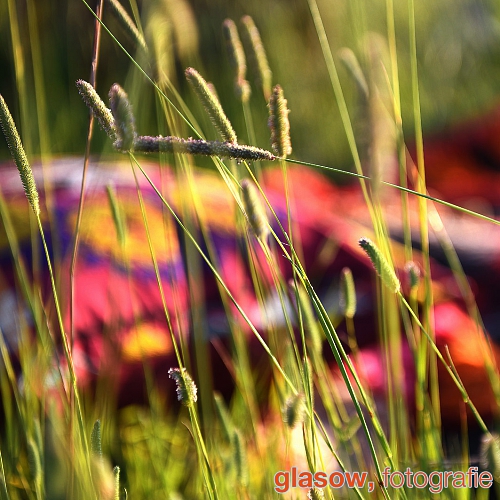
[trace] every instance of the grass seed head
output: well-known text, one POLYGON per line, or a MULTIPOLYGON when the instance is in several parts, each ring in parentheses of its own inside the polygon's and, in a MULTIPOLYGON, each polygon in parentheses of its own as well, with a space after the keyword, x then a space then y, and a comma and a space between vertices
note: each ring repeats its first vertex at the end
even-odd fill
POLYGON ((287 107, 287 101, 284 97, 283 91, 280 85, 276 85, 273 89, 273 91, 269 100, 269 118, 268 123, 271 133, 271 142, 273 151, 281 158, 285 158, 292 153, 290 135, 290 126, 288 118, 289 111, 287 107))
POLYGON ((111 10, 122 27, 128 34, 137 45, 139 47, 145 52, 148 51, 146 43, 143 36, 138 29, 134 22, 120 3, 116 0, 108 0, 111 10))
POLYGON ((18 169, 26 196, 31 207, 37 217, 39 216, 40 212, 38 192, 32 170, 28 160, 19 135, 13 119, 6 103, 0 94, 0 124, 4 134, 10 152, 18 169))
POLYGON ((41 458, 40 451, 37 446, 35 442, 32 438, 29 438, 27 442, 27 456, 30 473, 33 481, 37 487, 37 490, 42 485, 43 475, 41 458))
POLYGON ((114 496, 114 500, 120 500, 120 467, 116 466, 113 469, 113 473, 115 481, 114 496))
POLYGON ((410 291, 412 292, 417 289, 420 283, 421 272, 419 267, 414 261, 410 261, 406 263, 404 270, 407 274, 410 287, 410 291))
POLYGON ((244 207, 250 224, 254 233, 260 240, 265 241, 269 233, 269 225, 264 206, 262 203, 256 188, 254 184, 248 179, 243 179, 241 183, 244 207))
POLYGON ((134 144, 137 136, 135 128, 135 118, 133 114, 132 107, 129 101, 127 94, 119 84, 115 83, 112 86, 109 92, 109 98, 111 111, 114 118, 117 139, 114 144, 116 148, 122 151, 130 151, 134 149, 134 144))
POLYGON ((400 290, 400 283, 392 266, 388 262, 382 253, 374 243, 369 238, 360 238, 359 244, 369 257, 377 273, 381 278, 385 285, 394 293, 398 293, 400 290))
POLYGON ((257 76, 256 80, 261 87, 266 101, 268 101, 271 95, 272 77, 272 73, 269 66, 265 50, 258 30, 251 16, 246 15, 241 20, 244 28, 243 33, 244 40, 246 41, 247 50, 249 57, 249 62, 254 68, 254 72, 257 76))
POLYGON ((318 488, 314 487, 315 488, 311 488, 308 492, 307 497, 310 500, 322 500, 326 497, 325 496, 323 489, 318 488))
POLYGON ((226 19, 223 23, 223 31, 231 63, 231 64, 236 70, 236 79, 245 79, 247 67, 245 55, 236 25, 232 19, 226 19))
POLYGON ((173 136, 158 136, 154 137, 150 136, 138 136, 134 144, 134 150, 146 153, 164 152, 169 153, 187 154, 207 156, 215 156, 235 159, 239 161, 246 160, 257 161, 262 160, 273 161, 277 158, 270 152, 256 147, 225 142, 215 141, 207 141, 200 139, 186 139, 173 136))
POLYGON ((84 102, 91 111, 94 116, 113 142, 117 139, 114 119, 110 109, 106 106, 91 84, 83 80, 78 80, 76 83, 77 88, 84 102))
POLYGON ((237 429, 233 433, 233 437, 232 441, 233 449, 234 464, 237 482, 241 485, 246 486, 248 483, 248 463, 244 440, 242 435, 237 429))
POLYGON ((98 418, 94 423, 91 434, 91 453, 96 456, 102 459, 102 439, 101 422, 98 418))
POLYGON ((301 392, 299 394, 290 396, 286 401, 283 410, 283 420, 286 425, 291 429, 295 428, 298 425, 303 423, 305 415, 305 403, 304 396, 301 392))
POLYGON ((237 143, 237 136, 229 120, 223 110, 218 98, 213 94, 204 78, 193 68, 187 68, 185 72, 186 78, 203 106, 208 114, 213 124, 220 134, 224 141, 232 143, 237 143))
POLYGON ((178 368, 170 368, 168 372, 169 377, 175 381, 177 386, 176 390, 178 399, 184 406, 188 407, 192 407, 197 400, 197 388, 194 382, 189 374, 185 368, 180 369, 178 368))
POLYGON ((354 282, 351 270, 347 267, 342 269, 341 273, 340 284, 340 304, 341 310, 346 318, 353 318, 355 314, 356 310, 356 295, 354 282))
POLYGON ((500 436, 496 433, 488 433, 482 437, 480 449, 480 462, 483 469, 490 471, 493 475, 496 481, 500 481, 500 436))
POLYGON ((243 48, 236 25, 231 19, 226 19, 223 24, 223 31, 231 63, 236 70, 235 85, 235 92, 238 98, 240 98, 242 102, 248 102, 251 94, 251 89, 247 80, 245 79, 247 70, 245 54, 243 48))

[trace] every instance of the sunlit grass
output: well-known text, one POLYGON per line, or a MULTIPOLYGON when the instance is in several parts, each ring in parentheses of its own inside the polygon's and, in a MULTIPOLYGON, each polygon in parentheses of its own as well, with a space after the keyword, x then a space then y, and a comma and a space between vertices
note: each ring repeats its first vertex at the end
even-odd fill
MULTIPOLYGON (((130 65, 126 79, 113 87, 109 112, 105 95, 90 90, 101 87, 97 63, 113 76, 113 60, 103 62, 98 43, 89 57, 93 68, 85 101, 108 134, 105 151, 127 156, 135 185, 141 224, 164 315, 163 326, 172 344, 173 374, 183 406, 163 402, 165 389, 156 386, 152 361, 138 342, 147 391, 147 407, 117 408, 105 398, 106 374, 97 373, 95 396, 79 387, 73 356, 76 273, 85 204, 85 175, 75 227, 70 277, 64 277, 56 240, 51 241, 52 255, 44 235, 44 221, 50 221, 52 239, 56 233, 51 184, 43 184, 45 203, 37 209, 28 161, 38 152, 49 166, 56 131, 48 127, 49 102, 35 4, 28 1, 30 52, 22 39, 18 8, 12 0, 7 5, 21 134, 25 148, 10 141, 33 212, 30 216, 33 264, 24 263, 8 203, 0 191, 0 215, 14 263, 18 288, 33 320, 34 337, 20 311, 19 365, 2 337, 0 351, 4 367, 0 374, 4 427, 0 446, 2 495, 6 498, 265 498, 274 497, 274 473, 296 466, 308 471, 367 471, 376 491, 361 487, 340 491, 346 497, 416 498, 421 494, 413 488, 395 490, 383 484, 383 470, 424 470, 467 469, 471 460, 465 438, 461 435, 462 458, 449 466, 442 442, 438 365, 450 377, 483 433, 494 443, 487 424, 473 402, 449 353, 438 350, 433 329, 434 293, 428 228, 435 229, 478 335, 498 412, 500 393, 498 371, 470 286, 453 247, 439 221, 435 206, 442 205, 452 212, 498 225, 494 218, 431 196, 426 187, 422 114, 427 104, 422 97, 417 6, 407 0, 404 12, 390 0, 369 6, 358 0, 342 15, 351 23, 355 12, 367 14, 354 21, 352 34, 343 38, 360 73, 343 74, 339 64, 339 41, 331 26, 342 14, 331 15, 321 1, 303 1, 315 49, 314 68, 327 74, 319 122, 299 125, 322 131, 294 144, 294 107, 301 109, 295 81, 309 77, 298 72, 285 73, 275 46, 266 47, 274 77, 280 83, 272 89, 270 131, 264 120, 271 85, 261 73, 259 86, 252 83, 241 52, 232 55, 239 63, 216 77, 233 92, 217 93, 201 75, 215 74, 198 54, 192 56, 186 75, 195 92, 164 65, 166 56, 186 62, 179 33, 171 54, 156 52, 152 18, 166 14, 153 1, 142 13, 134 2, 121 6, 112 0, 117 19, 100 17, 85 0, 74 3, 92 13, 92 31, 130 65), (330 311, 307 273, 298 223, 301 191, 289 180, 296 163, 358 182, 369 222, 360 244, 372 262, 376 302, 374 310, 385 373, 385 401, 375 398, 366 379, 356 339, 356 304, 350 303, 330 311), (259 311, 245 311, 218 255, 196 167, 198 161, 219 176, 221 192, 234 209, 228 216, 248 261, 251 286, 259 311), (169 308, 142 187, 146 181, 162 207, 165 230, 175 223, 183 244, 190 303, 198 305, 188 312, 189 332, 183 330, 183 310, 169 308), (221 352, 236 389, 228 403, 213 391, 220 374, 211 372, 210 341, 203 335, 208 315, 201 286, 205 266, 214 279, 228 324, 228 347, 221 352), (401 197, 403 236, 402 253, 389 236, 383 197, 387 192, 401 197), (153 152, 160 165, 171 165, 183 195, 173 203, 162 172, 159 185, 148 173, 141 154, 153 152), (280 165, 284 203, 279 216, 263 179, 272 161, 280 165), (415 367, 414 410, 407 404, 404 386, 405 367, 401 357, 403 342, 408 344, 415 367), (400 282, 402 267, 417 255, 424 269, 420 281, 408 294, 400 282), (355 171, 323 164, 329 145, 347 153, 355 171), (367 155, 356 127, 356 104, 362 100, 370 141, 367 155), (387 41, 389 58, 385 60, 368 18, 375 8, 381 10, 373 22, 386 26, 380 38, 387 41), (386 177, 379 157, 388 143, 398 171, 386 177), (409 211, 416 205, 420 250, 413 249, 409 211), (407 130, 414 134, 417 156, 414 166, 406 152, 407 130), (50 276, 51 304, 43 300, 42 272, 47 267, 50 276), (345 319, 351 355, 337 326, 345 319), (69 301, 70 331, 65 331, 63 311, 69 301), (61 297, 64 280, 70 281, 70 297, 61 297), (327 354, 335 359, 336 371, 325 361, 327 354), (400 46, 410 58, 399 62, 400 46), (253 346, 262 353, 256 367, 253 346), (284 266, 290 268, 292 279, 286 280, 284 266), (272 135, 270 147, 261 140, 272 135), (62 357, 55 345, 62 341, 62 357), (272 297, 274 316, 268 314, 272 297)), ((131 282, 133 266, 127 255, 127 223, 112 185, 108 185, 108 199, 120 254, 131 282)), ((94 149, 93 135, 103 136, 91 117, 86 138, 85 165, 94 149)), ((449 489, 449 498, 472 498, 474 492, 449 489)), ((307 488, 292 490, 291 498, 306 498, 307 488)), ((71 113, 87 117, 83 101, 71 113)), ((336 498, 339 492, 326 488, 326 498, 336 498)), ((241 24, 226 21, 224 26, 242 30, 241 24)), ((289 35, 273 38, 278 48, 289 35)), ((143 320, 134 312, 135 326, 143 320)), ((304 94, 304 103, 315 102, 304 94)))

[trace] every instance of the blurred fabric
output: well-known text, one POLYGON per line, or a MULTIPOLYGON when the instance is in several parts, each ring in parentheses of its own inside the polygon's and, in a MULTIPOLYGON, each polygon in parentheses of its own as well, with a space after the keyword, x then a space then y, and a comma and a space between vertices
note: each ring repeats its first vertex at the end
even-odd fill
MULTIPOLYGON (((257 365, 266 355, 234 305, 220 289, 214 275, 145 178, 137 171, 137 186, 129 163, 101 161, 89 165, 74 282, 73 355, 81 385, 91 385, 103 373, 114 382, 121 404, 145 400, 143 362, 152 367, 158 385, 167 380, 167 370, 176 364, 169 330, 191 350, 195 334, 206 342, 212 355, 212 378, 226 394, 234 386, 220 353, 230 348, 228 341, 232 325, 238 324, 247 335, 252 361, 257 365), (105 188, 113 185, 126 228, 126 241, 121 247, 105 188), (151 257, 150 243, 156 258, 164 300, 164 307, 151 257), (150 242, 147 236, 137 193, 138 187, 144 202, 150 242)), ((373 391, 385 391, 384 358, 378 347, 377 332, 375 275, 371 263, 356 242, 363 236, 374 238, 359 186, 336 187, 319 172, 300 165, 288 168, 294 240, 308 276, 338 327, 341 338, 347 339, 339 308, 339 275, 344 266, 352 269, 357 293, 358 307, 354 321, 363 369, 373 391)), ((233 196, 217 172, 195 169, 193 183, 174 169, 142 162, 143 168, 215 266, 232 295, 259 332, 265 332, 270 322, 279 327, 284 325, 284 317, 266 258, 237 210, 233 196), (252 283, 249 260, 253 260, 264 291, 264 305, 259 305, 252 283), (200 210, 195 213, 193 199, 200 210)), ((482 414, 491 415, 496 411, 485 369, 483 332, 469 316, 460 290, 438 250, 440 240, 433 235, 431 243, 438 258, 432 260, 435 335, 437 344, 444 354, 446 347, 466 387, 471 390, 474 402, 482 414)), ((42 199, 43 221, 57 275, 66 331, 70 331, 69 277, 83 166, 82 158, 59 158, 33 168, 42 199)), ((475 260, 469 278, 484 317, 497 316, 495 302, 499 260, 500 230, 492 224, 459 214, 446 207, 435 208, 460 256, 475 260), (463 243, 473 234, 471 244, 463 243)), ((45 262, 34 226, 30 228, 30 215, 16 167, 5 163, 0 170, 0 183, 30 277, 40 288, 48 317, 54 314, 45 262)), ((0 237, 0 326, 13 353, 21 324, 15 317, 20 314, 30 323, 30 314, 20 294, 7 238, 2 226, 0 237)), ((402 280, 405 294, 404 255, 402 241, 400 192, 393 189, 384 203, 389 229, 394 238, 392 251, 397 272, 402 280)), ((262 177, 263 188, 282 225, 287 227, 286 200, 281 168, 267 168, 262 177)), ((457 423, 463 402, 447 373, 440 369, 443 418, 457 423)), ((406 374, 404 383, 409 401, 413 392, 412 357, 406 345, 402 345, 406 374)), ((291 266, 277 247, 271 246, 285 281, 293 277, 291 266)), ((326 343, 323 354, 335 373, 337 367, 326 343)), ((417 203, 412 197, 410 205, 411 219, 417 220, 417 203)), ((279 225, 270 217, 274 231, 281 235, 279 225)), ((414 261, 421 266, 421 256, 415 250, 414 261)), ((439 152, 435 146, 428 157, 432 160, 439 152)), ((293 310, 293 298, 291 293, 288 306, 293 310)), ((493 342, 495 358, 500 352, 493 342)))

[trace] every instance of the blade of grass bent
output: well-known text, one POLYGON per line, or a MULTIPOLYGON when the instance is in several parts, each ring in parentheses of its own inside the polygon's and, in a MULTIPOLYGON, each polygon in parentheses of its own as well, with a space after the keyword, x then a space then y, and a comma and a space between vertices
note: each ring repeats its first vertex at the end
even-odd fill
MULTIPOLYGON (((476 218, 487 221, 496 225, 500 225, 500 221, 488 216, 432 196, 426 192, 422 193, 400 185, 384 181, 382 181, 383 184, 399 190, 434 202, 440 204, 449 208, 469 215, 476 218)), ((293 163, 318 168, 345 175, 366 180, 371 180, 371 177, 361 174, 319 164, 286 158, 286 162, 293 163)))

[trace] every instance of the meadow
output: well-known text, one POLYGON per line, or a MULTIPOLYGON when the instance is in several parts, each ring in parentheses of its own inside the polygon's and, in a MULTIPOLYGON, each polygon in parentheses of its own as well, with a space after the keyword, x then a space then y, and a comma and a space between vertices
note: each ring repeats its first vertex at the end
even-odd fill
POLYGON ((496 315, 497 182, 500 153, 495 150, 495 105, 500 93, 500 9, 493 1, 325 0, 228 2, 221 0, 0 1, 0 118, 4 139, 0 139, 0 341, 1 369, 0 496, 7 499, 70 498, 428 498, 432 493, 448 498, 488 498, 497 491, 500 474, 500 439, 496 431, 500 400, 496 315), (488 170, 467 162, 469 153, 488 170))

